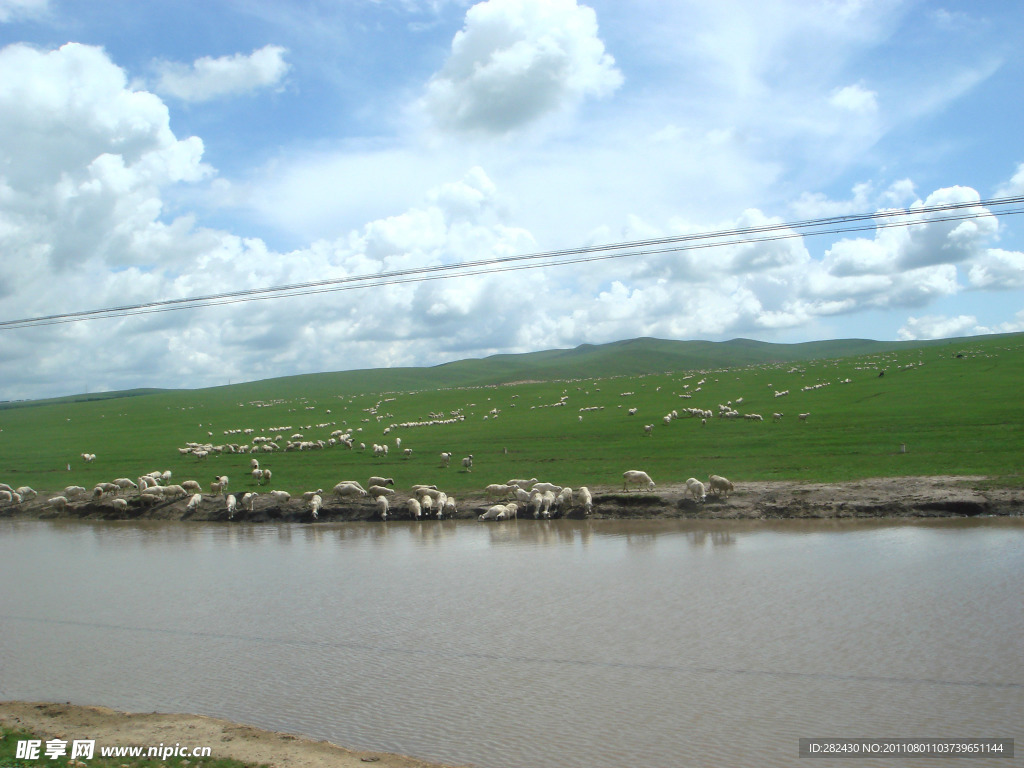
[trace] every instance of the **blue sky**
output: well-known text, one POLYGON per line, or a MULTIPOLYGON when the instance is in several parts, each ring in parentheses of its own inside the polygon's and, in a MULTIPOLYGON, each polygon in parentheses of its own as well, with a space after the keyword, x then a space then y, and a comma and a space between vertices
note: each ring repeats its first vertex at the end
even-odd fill
MULTIPOLYGON (((339 2, 81 2, 0 0, 0 321, 608 243, 1024 194, 1022 4, 1010 2, 943 3, 879 0, 580 3, 573 0, 346 0, 339 2)), ((828 338, 914 339, 1024 330, 1024 220, 996 209, 972 221, 938 222, 919 215, 917 227, 803 238, 197 309, 0 331, 0 400, 145 386, 198 387, 305 372, 400 365, 432 365, 456 359, 648 336, 721 340, 740 337, 786 342, 828 338)))

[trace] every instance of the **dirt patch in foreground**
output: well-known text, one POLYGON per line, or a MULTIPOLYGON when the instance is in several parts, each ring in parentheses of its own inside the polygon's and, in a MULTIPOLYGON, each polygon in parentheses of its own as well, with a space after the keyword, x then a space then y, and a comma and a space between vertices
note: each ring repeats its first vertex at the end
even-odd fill
POLYGON ((387 768, 445 768, 440 765, 388 753, 351 751, 328 742, 236 724, 228 721, 196 715, 151 713, 130 714, 102 707, 47 703, 15 702, 0 702, 0 725, 27 730, 43 738, 59 737, 69 742, 75 739, 95 739, 97 758, 101 747, 155 746, 179 744, 183 747, 210 747, 212 759, 232 758, 253 765, 265 765, 292 768, 353 768, 370 764, 387 768))
MULTIPOLYGON (((1024 516, 1024 488, 993 487, 984 477, 927 476, 923 477, 877 478, 843 483, 814 484, 783 481, 739 483, 728 497, 709 494, 703 503, 692 498, 683 484, 659 486, 652 492, 638 491, 625 492, 611 486, 592 486, 594 519, 645 519, 670 518, 721 519, 773 519, 1024 516)), ((47 505, 52 492, 19 505, 0 508, 0 517, 31 519, 154 520, 245 522, 337 522, 381 520, 371 499, 339 501, 324 493, 325 505, 316 520, 299 498, 280 504, 267 495, 258 496, 252 512, 239 509, 230 521, 223 495, 205 495, 197 511, 187 511, 185 498, 144 506, 138 495, 124 495, 127 506, 118 510, 112 499, 76 501, 59 513, 47 505)), ((474 519, 495 502, 482 496, 457 498, 457 519, 474 519)), ((400 490, 390 497, 390 520, 410 520, 405 504, 409 496, 400 490)), ((575 508, 556 514, 575 519, 588 517, 582 509, 575 508)), ((521 511, 519 516, 532 519, 531 513, 521 511)))

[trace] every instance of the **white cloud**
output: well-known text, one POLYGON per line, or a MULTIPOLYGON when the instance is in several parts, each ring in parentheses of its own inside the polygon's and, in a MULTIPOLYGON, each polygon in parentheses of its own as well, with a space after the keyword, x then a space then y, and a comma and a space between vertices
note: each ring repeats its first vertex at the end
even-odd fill
POLYGON ((159 62, 155 65, 158 73, 158 80, 154 87, 157 92, 190 102, 201 102, 232 95, 248 93, 260 89, 278 87, 289 70, 289 64, 283 59, 288 50, 278 45, 267 45, 247 55, 237 53, 230 56, 198 58, 190 65, 171 62, 159 62))
POLYGON ((595 11, 572 0, 487 0, 468 9, 463 29, 455 35, 447 63, 429 81, 422 104, 435 123, 446 130, 500 134, 525 126, 549 114, 561 112, 589 96, 600 97, 612 93, 624 80, 599 38, 595 11))
POLYGON ((835 89, 828 100, 832 105, 840 109, 854 113, 875 113, 878 108, 876 92, 866 89, 860 83, 835 89))
POLYGON ((989 332, 980 327, 976 317, 968 315, 960 315, 955 317, 935 316, 909 317, 905 325, 898 330, 898 339, 903 340, 934 339, 973 335, 989 332))
POLYGON ((988 249, 971 264, 968 275, 970 286, 977 289, 996 290, 1018 290, 1024 288, 1024 253, 1017 251, 1008 251, 1000 249, 988 249))
POLYGON ((1007 197, 1024 195, 1024 161, 1018 165, 1016 171, 1010 180, 999 188, 995 194, 996 197, 1007 197))
POLYGON ((128 89, 125 75, 99 48, 70 43, 54 51, 41 51, 19 43, 0 50, 0 151, 0 196, 0 241, 7 253, 19 253, 24 260, 4 260, 19 283, 38 273, 28 264, 63 269, 92 259, 116 267, 146 263, 174 262, 188 239, 181 237, 184 224, 164 221, 160 189, 176 183, 198 181, 211 172, 201 161, 203 145, 197 137, 178 140, 170 130, 168 110, 155 95, 128 89))
POLYGON ((0 23, 10 22, 18 19, 38 17, 46 14, 49 10, 49 0, 0 0, 0 23))

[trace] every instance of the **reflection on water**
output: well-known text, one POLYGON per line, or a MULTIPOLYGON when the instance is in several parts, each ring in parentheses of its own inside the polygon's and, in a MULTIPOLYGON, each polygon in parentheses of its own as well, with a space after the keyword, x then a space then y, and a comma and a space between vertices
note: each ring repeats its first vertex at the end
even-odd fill
POLYGON ((0 528, 0 648, 3 652, 0 698, 67 700, 138 710, 195 711, 364 747, 481 766, 796 765, 798 738, 820 736, 1017 736, 1024 704, 1024 600, 1024 520, 950 520, 922 523, 864 521, 521 521, 488 524, 460 521, 237 526, 163 523, 3 522, 0 528))

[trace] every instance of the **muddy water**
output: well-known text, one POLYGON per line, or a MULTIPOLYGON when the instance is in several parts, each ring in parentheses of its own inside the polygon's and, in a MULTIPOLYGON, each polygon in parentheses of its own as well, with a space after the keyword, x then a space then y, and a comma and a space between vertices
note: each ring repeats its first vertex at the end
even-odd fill
POLYGON ((365 748, 488 767, 796 765, 800 737, 1014 737, 1024 750, 1024 521, 1018 519, 900 523, 720 523, 711 521, 446 523, 252 526, 3 522, 0 528, 0 698, 98 703, 129 710, 199 712, 365 748))

